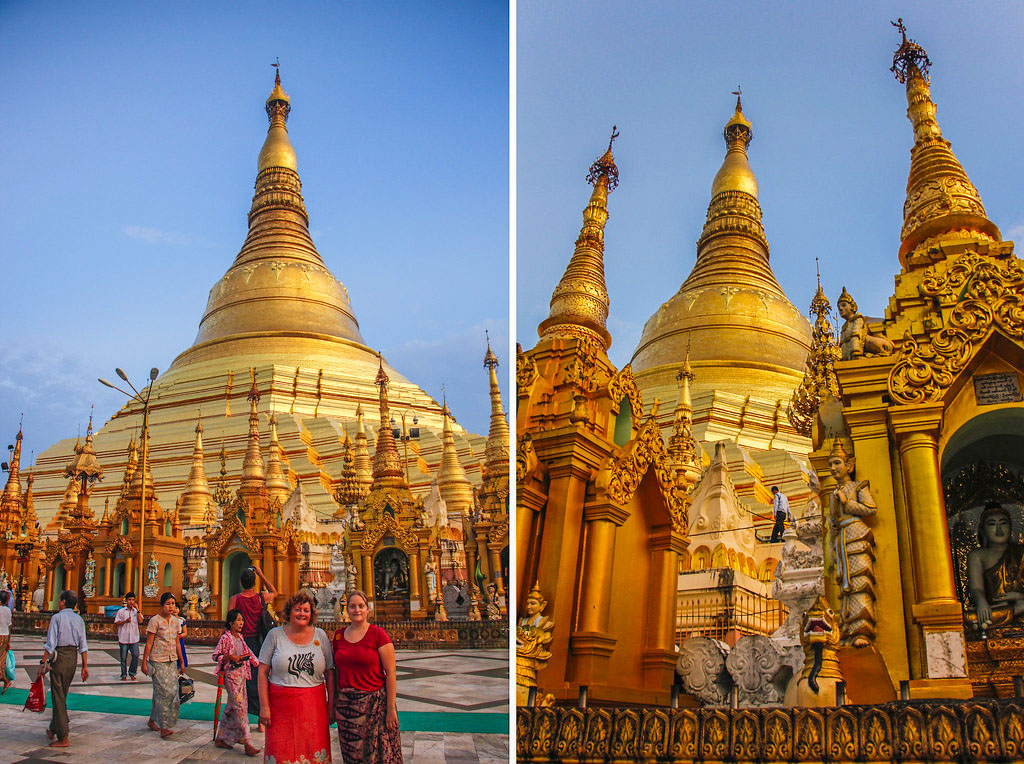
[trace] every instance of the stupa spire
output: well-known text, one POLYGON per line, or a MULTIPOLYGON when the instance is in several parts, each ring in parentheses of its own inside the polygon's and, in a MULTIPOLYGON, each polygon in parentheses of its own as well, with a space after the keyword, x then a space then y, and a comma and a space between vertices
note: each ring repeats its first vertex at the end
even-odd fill
POLYGON ((260 444, 258 404, 261 397, 256 384, 255 368, 251 368, 251 386, 247 399, 250 403, 249 427, 246 454, 243 459, 241 483, 239 493, 264 493, 266 488, 266 478, 260 444))
POLYGON ((612 338, 606 327, 610 304, 604 274, 604 228, 609 216, 607 205, 608 194, 618 185, 618 170, 612 154, 612 144, 618 133, 614 125, 607 150, 590 168, 587 179, 595 188, 583 213, 583 224, 575 246, 575 251, 559 283, 552 294, 549 317, 538 326, 540 338, 559 337, 580 337, 596 341, 606 350, 611 346, 612 338))
POLYGON ((289 481, 284 471, 282 463, 282 452, 277 433, 277 420, 276 413, 272 413, 270 419, 271 433, 266 472, 266 483, 268 495, 271 500, 278 498, 283 505, 291 495, 292 489, 289 481))
POLYGON ((668 440, 667 453, 680 468, 692 468, 698 466, 697 444, 692 431, 692 416, 693 412, 690 386, 695 378, 689 360, 689 349, 688 347, 682 366, 677 374, 679 385, 679 393, 674 414, 673 431, 668 440))
POLYGON ((346 432, 342 461, 342 469, 340 477, 334 492, 333 497, 339 506, 335 513, 335 517, 344 517, 348 514, 346 507, 356 504, 363 494, 357 476, 352 442, 346 432))
POLYGON ((182 524, 189 525, 198 524, 202 522, 208 511, 212 500, 212 496, 205 471, 202 439, 203 427, 200 414, 195 429, 196 436, 193 451, 192 463, 185 488, 181 495, 181 501, 178 509, 182 524))
POLYGON ((357 430, 354 443, 354 463, 357 481, 360 488, 360 495, 365 496, 369 491, 372 481, 373 464, 368 449, 368 441, 365 429, 363 411, 360 403, 356 409, 357 425, 357 430))
POLYGON ((23 434, 20 426, 12 453, 8 469, 8 478, 0 500, 0 532, 14 531, 16 526, 20 524, 22 505, 22 494, 20 480, 20 463, 23 434))
POLYGON ((286 127, 292 103, 281 85, 280 68, 277 62, 273 89, 265 104, 270 126, 259 154, 254 196, 248 216, 249 232, 231 267, 212 289, 194 344, 173 362, 172 369, 197 359, 230 354, 237 343, 253 345, 264 342, 268 333, 292 337, 301 344, 312 335, 364 344, 345 287, 329 272, 310 235, 308 214, 304 204, 296 154, 286 127))
POLYGON ((489 343, 489 335, 487 335, 487 349, 484 360, 484 367, 488 369, 491 410, 490 426, 488 438, 485 447, 485 463, 488 476, 508 475, 509 468, 508 459, 509 453, 510 431, 508 422, 502 406, 501 396, 496 371, 499 365, 497 357, 493 352, 489 343))
POLYGON ((391 427, 388 398, 388 388, 389 378, 383 368, 382 360, 379 355, 379 369, 374 383, 379 387, 380 426, 377 431, 372 475, 374 484, 387 483, 404 485, 405 481, 400 459, 391 427))
POLYGON ((473 488, 459 460, 453 433, 450 424, 450 413, 444 397, 443 402, 442 454, 437 479, 437 483, 442 497, 447 505, 450 517, 454 511, 463 520, 473 505, 473 488))
POLYGON ((905 84, 908 104, 907 115, 913 126, 914 137, 901 236, 902 243, 899 252, 901 260, 920 243, 929 238, 956 230, 966 230, 988 239, 1001 240, 999 229, 987 217, 980 195, 951 149, 951 143, 944 139, 936 119, 937 106, 931 99, 929 71, 931 62, 923 48, 914 41, 907 38, 903 21, 891 22, 901 32, 902 42, 894 54, 891 70, 899 82, 905 84))
POLYGON ((790 422, 799 433, 807 437, 811 437, 814 420, 822 404, 828 400, 837 398, 839 394, 838 382, 834 368, 834 362, 840 358, 830 320, 832 307, 821 286, 819 270, 817 289, 810 306, 810 314, 814 319, 811 350, 803 380, 794 393, 791 405, 787 413, 790 422))

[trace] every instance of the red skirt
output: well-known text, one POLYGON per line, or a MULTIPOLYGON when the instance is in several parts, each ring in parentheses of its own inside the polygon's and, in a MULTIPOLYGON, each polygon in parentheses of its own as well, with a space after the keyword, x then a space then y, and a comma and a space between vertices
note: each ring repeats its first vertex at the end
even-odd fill
POLYGON ((266 731, 264 755, 264 761, 273 761, 277 764, 321 764, 332 761, 327 710, 326 688, 324 684, 314 687, 290 687, 268 683, 268 690, 271 721, 266 731))

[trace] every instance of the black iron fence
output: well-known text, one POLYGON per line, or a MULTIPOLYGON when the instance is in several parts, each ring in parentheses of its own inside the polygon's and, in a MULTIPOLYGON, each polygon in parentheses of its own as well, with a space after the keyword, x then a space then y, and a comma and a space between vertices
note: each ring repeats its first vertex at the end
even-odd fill
POLYGON ((676 645, 690 637, 709 637, 733 645, 744 635, 753 634, 770 635, 781 626, 788 614, 788 608, 782 603, 767 596, 734 585, 729 587, 693 589, 680 592, 677 604, 676 631, 676 645))

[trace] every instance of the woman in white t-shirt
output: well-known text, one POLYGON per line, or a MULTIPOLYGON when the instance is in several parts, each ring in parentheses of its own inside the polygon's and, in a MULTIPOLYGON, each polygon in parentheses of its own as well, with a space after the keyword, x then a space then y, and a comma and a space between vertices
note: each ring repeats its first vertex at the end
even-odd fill
POLYGON ((331 645, 324 631, 314 626, 317 613, 313 599, 307 592, 301 591, 288 599, 283 609, 285 624, 270 631, 259 653, 259 673, 260 721, 266 728, 264 755, 266 761, 330 761, 331 744, 329 734, 328 708, 333 706, 334 684, 334 666, 331 645))
POLYGON ((10 591, 0 591, 0 674, 3 678, 3 689, 0 694, 4 694, 14 682, 7 678, 6 669, 10 638, 10 629, 12 622, 12 612, 9 606, 11 599, 10 591))

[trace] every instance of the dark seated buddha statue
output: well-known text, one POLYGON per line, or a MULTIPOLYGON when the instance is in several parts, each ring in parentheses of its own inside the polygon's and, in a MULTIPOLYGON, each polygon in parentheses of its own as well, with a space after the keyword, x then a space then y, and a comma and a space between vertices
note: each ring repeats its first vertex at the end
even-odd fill
POLYGON ((1008 511, 996 502, 988 502, 979 519, 978 528, 979 548, 972 550, 967 557, 968 589, 975 607, 966 609, 965 621, 985 635, 987 629, 1024 621, 1024 585, 1022 565, 1024 546, 1012 541, 1012 522, 1008 511))

